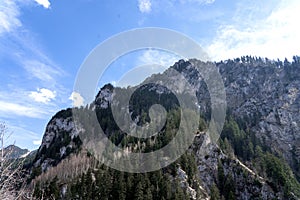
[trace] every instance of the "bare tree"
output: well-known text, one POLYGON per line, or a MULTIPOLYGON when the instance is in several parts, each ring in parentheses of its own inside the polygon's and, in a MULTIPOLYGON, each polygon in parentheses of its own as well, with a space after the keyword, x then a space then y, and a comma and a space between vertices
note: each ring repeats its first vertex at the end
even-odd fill
POLYGON ((4 136, 7 131, 7 127, 5 123, 4 122, 0 122, 0 130, 1 146, 1 168, 3 167, 4 159, 4 136))
POLYGON ((4 147, 5 139, 9 137, 11 134, 8 130, 7 126, 4 122, 0 122, 0 128, 1 150, 1 154, 0 177, 0 199, 4 200, 15 199, 32 199, 31 194, 27 192, 26 191, 25 187, 26 183, 22 169, 23 162, 19 160, 15 159, 11 159, 9 158, 11 153, 13 153, 8 150, 6 152, 4 147))

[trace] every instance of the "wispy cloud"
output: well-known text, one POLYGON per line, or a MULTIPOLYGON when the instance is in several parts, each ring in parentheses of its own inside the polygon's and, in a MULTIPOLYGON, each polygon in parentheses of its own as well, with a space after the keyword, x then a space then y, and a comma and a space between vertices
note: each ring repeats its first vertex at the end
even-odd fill
MULTIPOLYGON (((44 81, 54 81, 55 76, 63 75, 64 71, 59 68, 47 55, 43 50, 36 39, 35 34, 28 30, 25 26, 20 19, 21 12, 21 8, 28 6, 32 6, 33 1, 29 0, 2 0, 0 3, 0 33, 1 41, 0 39, 1 53, 6 54, 7 58, 15 61, 34 77, 44 81)), ((45 8, 49 8, 50 4, 49 0, 34 0, 39 4, 45 7, 45 8)))
MULTIPOLYGON (((61 100, 61 96, 66 94, 65 88, 59 84, 59 78, 67 74, 47 55, 34 33, 23 24, 20 18, 22 8, 28 6, 34 6, 34 1, 30 0, 4 0, 0 2, 0 36, 1 56, 10 61, 15 69, 15 71, 18 70, 18 74, 11 74, 15 78, 5 84, 0 86, 1 91, 0 98, 1 103, 0 108, 0 117, 4 117, 13 119, 13 117, 22 116, 32 118, 46 118, 49 114, 53 114, 54 109, 58 109, 58 105, 61 100), (34 88, 41 88, 34 92, 34 88)), ((35 1, 48 9, 51 3, 47 0, 39 0, 35 1)))
POLYGON ((161 67, 166 69, 168 67, 172 65, 178 60, 180 59, 180 56, 160 50, 152 49, 147 50, 143 51, 142 55, 138 57, 137 61, 137 65, 141 65, 154 64, 160 65, 161 67))
POLYGON ((20 23, 19 16, 20 14, 19 9, 15 2, 16 1, 8 0, 2 0, 0 3, 0 37, 1 35, 1 34, 6 32, 10 32, 16 28, 21 26, 21 21, 20 23))
MULTIPOLYGON (((145 0, 146 2, 149 1, 151 4, 149 12, 156 14, 164 14, 164 15, 172 18, 173 21, 175 19, 183 21, 178 21, 178 25, 182 24, 185 25, 187 24, 185 23, 192 22, 195 27, 194 23, 203 22, 203 21, 212 20, 222 16, 224 14, 221 9, 217 8, 207 7, 215 2, 215 0, 163 0, 165 1, 157 0, 145 0)), ((140 19, 138 23, 141 25, 144 23, 145 19, 140 19)), ((148 5, 146 4, 138 4, 141 5, 148 5)), ((140 10, 142 13, 141 9, 140 10)))
POLYGON ((211 4, 215 2, 215 0, 179 0, 180 3, 185 3, 183 4, 187 3, 191 3, 206 4, 211 4))
POLYGON ((212 57, 217 60, 238 57, 242 55, 249 55, 267 57, 275 59, 277 58, 284 59, 284 57, 291 58, 292 56, 300 53, 297 44, 300 44, 300 30, 298 27, 298 20, 300 17, 300 2, 296 0, 290 1, 281 1, 277 4, 272 4, 269 2, 264 2, 264 6, 259 4, 253 7, 254 2, 252 5, 252 11, 244 9, 238 9, 232 24, 224 24, 219 27, 219 31, 216 38, 213 41, 208 47, 209 52, 212 57), (267 8, 272 11, 261 10, 262 8, 267 8), (268 13, 268 16, 264 15, 263 13, 268 13), (271 8, 269 4, 274 5, 271 8), (262 11, 259 13, 256 11, 262 11))
POLYGON ((47 0, 36 0, 34 1, 41 5, 45 8, 47 9, 50 8, 50 2, 47 0))
POLYGON ((42 118, 44 117, 46 113, 42 110, 39 109, 39 108, 28 105, 24 105, 20 104, 7 102, 3 101, 0 100, 0 111, 2 112, 1 116, 4 117, 8 117, 12 115, 15 116, 24 116, 34 118, 42 118))
POLYGON ((15 119, 18 117, 24 117, 40 119, 46 119, 58 109, 57 105, 49 102, 52 96, 52 91, 43 89, 37 92, 29 91, 18 88, 20 89, 9 90, 0 92, 0 118, 4 118, 9 120, 11 119, 15 119))
POLYGON ((150 0, 138 0, 138 7, 141 13, 147 13, 151 12, 152 8, 152 5, 150 0))
POLYGON ((136 66, 132 69, 123 74, 123 76, 116 82, 116 86, 124 87, 137 85, 144 81, 145 79, 153 74, 160 73, 162 72, 172 65, 181 58, 181 57, 171 53, 161 50, 153 49, 149 49, 147 50, 143 50, 141 54, 137 57, 136 63, 133 65, 136 66))
POLYGON ((55 77, 60 75, 62 72, 62 70, 58 69, 53 66, 48 65, 40 61, 36 60, 23 60, 22 63, 24 68, 29 74, 29 75, 42 81, 50 82, 54 82, 55 81, 55 77))

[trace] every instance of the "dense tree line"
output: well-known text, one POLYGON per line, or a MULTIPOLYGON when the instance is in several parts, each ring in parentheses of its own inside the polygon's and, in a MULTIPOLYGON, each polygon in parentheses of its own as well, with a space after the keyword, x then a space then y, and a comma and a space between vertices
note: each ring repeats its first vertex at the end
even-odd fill
POLYGON ((179 199, 190 199, 190 195, 182 185, 181 181, 177 175, 177 171, 179 167, 187 173, 189 187, 198 188, 200 183, 197 174, 197 168, 193 154, 187 152, 176 162, 165 168, 153 172, 143 173, 130 173, 118 171, 107 167, 103 165, 99 165, 95 167, 89 168, 86 172, 72 180, 66 181, 62 181, 55 176, 54 178, 45 182, 37 182, 34 192, 35 198, 73 199, 122 199, 127 200, 135 199, 139 200, 146 199, 179 199), (60 192, 64 184, 68 185, 64 193, 60 192))

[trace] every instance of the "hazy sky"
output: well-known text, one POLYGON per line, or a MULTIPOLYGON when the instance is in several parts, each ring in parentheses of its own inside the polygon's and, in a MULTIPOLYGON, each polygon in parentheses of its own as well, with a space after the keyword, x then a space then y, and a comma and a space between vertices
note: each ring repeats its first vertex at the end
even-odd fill
MULTIPOLYGON (((295 0, 178 0, 53 0, 0 0, 0 120, 5 121, 13 135, 9 137, 8 143, 15 141, 17 145, 31 149, 37 149, 43 134, 46 124, 58 110, 72 106, 72 102, 70 97, 78 69, 91 50, 108 38, 123 31, 136 28, 149 27, 159 27, 171 29, 182 33, 190 37, 200 44, 213 60, 218 60, 238 57, 244 55, 251 55, 271 58, 290 59, 294 55, 299 55, 300 33, 299 23, 300 15, 300 1, 295 0)), ((113 83, 119 79, 121 74, 131 69, 131 66, 152 63, 157 63, 168 67, 179 57, 150 49, 134 53, 117 60, 99 85, 103 84, 108 81, 113 83)))

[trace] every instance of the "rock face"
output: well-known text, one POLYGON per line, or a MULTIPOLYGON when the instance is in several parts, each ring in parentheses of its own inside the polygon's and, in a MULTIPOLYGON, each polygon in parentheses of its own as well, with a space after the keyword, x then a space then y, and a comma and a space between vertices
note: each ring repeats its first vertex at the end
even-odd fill
POLYGON ((81 142, 78 136, 79 130, 75 128, 74 123, 72 119, 72 113, 71 109, 66 109, 68 110, 63 110, 59 112, 51 119, 47 125, 42 141, 41 145, 38 150, 34 162, 34 167, 41 167, 42 172, 46 171, 50 167, 54 166, 60 162, 64 158, 70 154, 70 153, 78 150, 81 142))
MULTIPOLYGON (((194 68, 198 66, 204 66, 204 69, 216 66, 222 77, 225 86, 227 107, 231 113, 250 127, 251 129, 262 142, 275 153, 282 154, 299 178, 300 176, 299 164, 300 156, 300 63, 296 58, 293 63, 277 61, 271 61, 266 59, 247 57, 242 57, 241 59, 229 60, 217 63, 206 63, 196 60, 191 60, 187 61, 181 60, 176 63, 171 67, 182 74, 196 90, 201 110, 204 114, 210 112, 210 96, 205 83, 202 77, 194 68)), ((185 88, 180 85, 184 82, 179 79, 177 75, 168 70, 162 75, 155 75, 149 78, 151 81, 162 79, 171 79, 169 87, 185 88)))
POLYGON ((300 159, 299 149, 300 133, 300 118, 299 114, 300 108, 300 75, 299 77, 300 67, 299 63, 290 64, 285 66, 276 66, 274 63, 257 63, 256 66, 250 63, 230 63, 218 65, 220 72, 224 78, 224 83, 226 87, 228 105, 236 116, 240 116, 253 124, 252 129, 263 142, 275 152, 281 152, 286 159, 293 167, 293 148, 296 161, 300 159))
POLYGON ((221 175, 225 179, 229 180, 228 184, 233 187, 235 196, 241 199, 272 199, 277 198, 282 199, 284 195, 280 192, 275 192, 268 184, 265 179, 261 177, 256 174, 250 169, 242 163, 236 158, 227 155, 223 153, 221 149, 215 144, 211 144, 208 134, 204 133, 199 133, 201 134, 196 135, 194 142, 191 148, 195 153, 199 174, 200 179, 202 182, 202 188, 209 194, 211 194, 211 189, 213 185, 221 181, 221 175), (230 180, 234 184, 230 184, 230 180))

